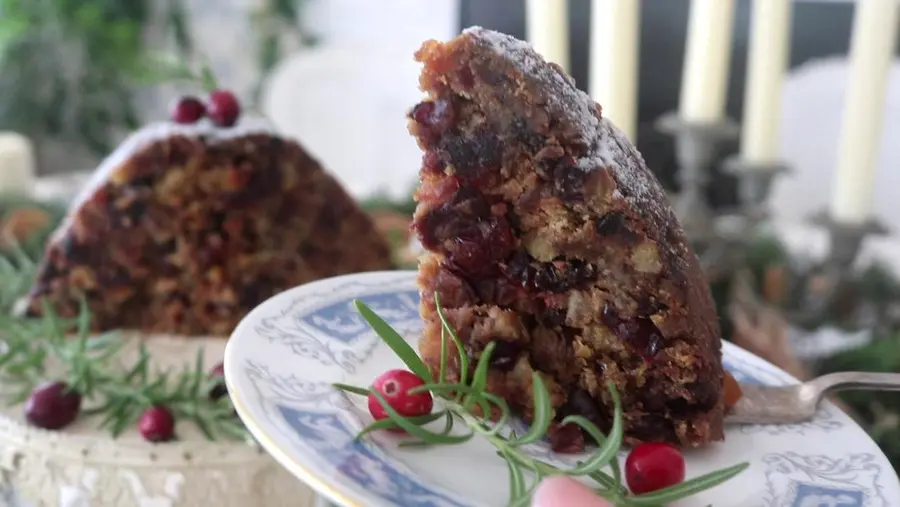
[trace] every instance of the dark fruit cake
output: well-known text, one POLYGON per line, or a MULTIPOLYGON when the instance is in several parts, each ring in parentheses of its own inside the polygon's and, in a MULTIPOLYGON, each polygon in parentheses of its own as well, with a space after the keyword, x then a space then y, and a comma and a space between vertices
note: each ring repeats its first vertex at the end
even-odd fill
MULTIPOLYGON (((623 398, 627 442, 666 441, 688 448, 723 439, 723 370, 717 317, 706 281, 660 186, 632 144, 601 114, 601 110, 557 65, 545 62, 530 46, 507 35, 473 27, 449 42, 426 41, 415 57, 425 65, 419 83, 429 97, 411 109, 409 127, 424 152, 413 227, 427 252, 420 260, 419 275, 425 331, 420 347, 423 358, 435 368, 440 358, 441 330, 434 302, 435 292, 472 360, 476 360, 487 343, 497 341, 489 376, 489 389, 507 399, 526 420, 531 416, 531 372, 540 371, 550 391, 556 419, 573 414, 584 415, 607 431, 611 426, 612 402, 605 383, 612 380, 623 398)), ((585 443, 579 428, 554 425, 549 436, 556 450, 579 450, 585 443)), ((458 379, 458 364, 450 362, 450 381, 458 379)))
POLYGON ((204 123, 195 125, 159 124, 144 129, 130 138, 98 168, 93 178, 50 241, 27 302, 29 313, 40 314, 44 299, 62 316, 75 316, 82 296, 87 300, 97 330, 128 329, 184 335, 228 335, 246 313, 267 298, 290 287, 324 277, 391 268, 390 249, 367 216, 337 182, 297 143, 279 136, 263 123, 246 122, 234 128, 223 129, 204 123))

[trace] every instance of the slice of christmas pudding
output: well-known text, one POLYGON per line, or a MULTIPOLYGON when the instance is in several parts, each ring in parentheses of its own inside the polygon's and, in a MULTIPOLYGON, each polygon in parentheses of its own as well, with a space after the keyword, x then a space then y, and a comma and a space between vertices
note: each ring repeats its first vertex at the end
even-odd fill
MULTIPOLYGON (((441 345, 441 325, 435 306, 434 295, 474 361, 490 341, 496 342, 487 386, 528 420, 531 411, 532 373, 538 370, 550 390, 556 421, 572 413, 586 416, 603 429, 610 429, 613 403, 605 385, 612 380, 623 400, 627 442, 665 441, 688 448, 723 439, 723 374, 719 326, 708 286, 661 187, 632 144, 559 66, 544 61, 530 46, 507 35, 475 27, 446 43, 427 41, 415 56, 425 65, 419 83, 429 97, 411 109, 409 127, 424 152, 414 225, 426 253, 420 258, 419 275, 425 331, 420 347, 424 360, 437 369, 441 345)), ((550 436, 556 450, 578 450, 585 438, 575 426, 553 426, 550 436)), ((449 381, 458 380, 458 365, 451 359, 449 381)))

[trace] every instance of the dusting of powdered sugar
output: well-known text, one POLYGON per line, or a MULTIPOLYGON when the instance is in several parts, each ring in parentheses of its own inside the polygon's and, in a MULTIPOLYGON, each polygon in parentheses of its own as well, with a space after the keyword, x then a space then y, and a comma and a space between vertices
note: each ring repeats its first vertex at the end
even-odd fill
POLYGON ((623 133, 609 121, 598 114, 596 104, 588 94, 578 89, 573 79, 555 66, 547 63, 528 43, 502 33, 475 26, 463 31, 464 36, 468 36, 511 64, 528 80, 536 84, 536 88, 542 91, 547 112, 560 123, 579 133, 588 147, 586 154, 577 160, 577 167, 587 172, 607 167, 624 192, 626 201, 638 213, 648 215, 659 224, 673 219, 668 207, 664 191, 656 178, 647 168, 641 156, 623 133))
POLYGON ((132 133, 112 152, 101 162, 91 175, 85 186, 72 203, 72 209, 76 209, 92 195, 100 187, 106 182, 112 173, 138 151, 150 144, 170 137, 179 136, 198 138, 202 137, 211 143, 257 133, 274 133, 276 130, 270 121, 260 118, 248 118, 231 127, 225 128, 216 126, 209 121, 205 119, 193 124, 178 124, 171 122, 160 122, 150 124, 132 133))

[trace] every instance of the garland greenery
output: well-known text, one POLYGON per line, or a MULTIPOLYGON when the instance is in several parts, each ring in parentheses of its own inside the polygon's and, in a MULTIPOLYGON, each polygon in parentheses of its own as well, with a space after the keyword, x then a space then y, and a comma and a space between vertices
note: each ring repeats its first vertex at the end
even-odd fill
POLYGON ((180 56, 188 57, 193 49, 183 0, 154 1, 150 0, 0 0, 0 129, 20 132, 39 143, 50 139, 83 146, 95 154, 104 155, 110 151, 121 132, 137 128, 140 123, 132 74, 145 65, 148 53, 143 30, 154 18, 154 11, 161 7, 166 29, 180 56))
MULTIPOLYGON (((161 22, 165 37, 174 47, 173 58, 182 61, 195 61, 198 56, 192 34, 185 0, 0 0, 0 129, 19 132, 35 141, 40 148, 42 142, 53 141, 85 148, 91 154, 102 157, 111 151, 123 133, 136 129, 141 124, 137 98, 141 85, 158 84, 167 76, 156 75, 156 49, 149 46, 148 29, 161 22)), ((255 94, 259 93, 262 81, 292 46, 287 43, 293 38, 297 46, 312 45, 316 40, 301 30, 300 22, 305 0, 266 0, 251 19, 258 34, 257 63, 260 73, 255 94)))

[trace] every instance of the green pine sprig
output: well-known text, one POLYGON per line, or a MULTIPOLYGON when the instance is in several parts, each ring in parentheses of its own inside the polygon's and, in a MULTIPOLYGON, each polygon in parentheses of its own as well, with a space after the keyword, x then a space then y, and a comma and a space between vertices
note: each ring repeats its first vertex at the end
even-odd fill
POLYGON ((624 432, 623 411, 619 395, 611 382, 606 386, 614 403, 613 423, 609 434, 605 435, 595 424, 581 416, 568 416, 559 423, 578 425, 597 442, 597 447, 591 456, 570 468, 560 468, 534 458, 523 450, 523 446, 537 442, 546 435, 554 415, 549 393, 540 373, 534 372, 532 376, 532 390, 534 413, 529 429, 519 436, 507 424, 513 415, 506 401, 487 390, 488 368, 495 344, 489 343, 479 356, 469 380, 469 360, 462 343, 443 313, 437 293, 435 299, 438 316, 442 324, 442 352, 439 362, 437 378, 409 344, 379 316, 361 301, 355 301, 355 305, 361 315, 384 342, 425 384, 410 390, 410 394, 428 391, 441 400, 442 407, 434 413, 418 417, 404 417, 394 410, 379 392, 372 389, 336 383, 335 387, 349 394, 375 397, 387 413, 388 418, 371 423, 358 434, 358 439, 376 430, 401 428, 412 438, 398 444, 402 447, 426 447, 461 444, 477 437, 485 439, 495 447, 498 456, 505 461, 509 474, 509 506, 527 506, 537 485, 543 478, 553 475, 563 475, 590 479, 597 494, 619 507, 658 507, 690 496, 723 483, 747 469, 748 463, 737 464, 651 493, 632 495, 622 483, 622 476, 616 456, 623 444, 624 432), (458 356, 460 382, 448 382, 446 375, 451 341, 458 356), (442 420, 444 424, 438 431, 427 426, 442 420), (459 423, 464 427, 463 431, 453 431, 459 423), (498 413, 499 417, 494 421, 491 416, 498 413))

